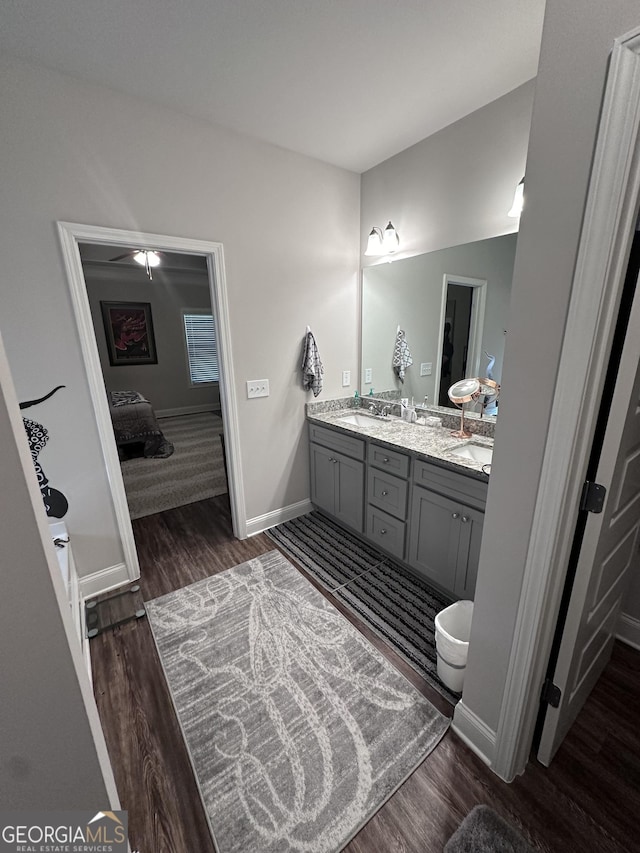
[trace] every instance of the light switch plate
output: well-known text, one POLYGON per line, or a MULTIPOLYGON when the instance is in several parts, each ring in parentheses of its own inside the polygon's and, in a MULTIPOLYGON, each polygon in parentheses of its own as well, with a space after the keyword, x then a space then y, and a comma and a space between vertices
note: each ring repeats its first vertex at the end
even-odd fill
POLYGON ((367 368, 366 370, 365 368, 365 383, 368 384, 372 383, 372 370, 371 368, 367 368))
POLYGON ((269 379, 263 379, 261 380, 253 380, 247 381, 247 397, 249 398, 265 397, 269 396, 269 379))
POLYGON ((420 375, 423 376, 432 375, 432 363, 421 363, 420 368, 420 375))
POLYGON ((351 370, 345 370, 343 371, 342 372, 342 387, 347 387, 351 384, 350 371, 351 370))

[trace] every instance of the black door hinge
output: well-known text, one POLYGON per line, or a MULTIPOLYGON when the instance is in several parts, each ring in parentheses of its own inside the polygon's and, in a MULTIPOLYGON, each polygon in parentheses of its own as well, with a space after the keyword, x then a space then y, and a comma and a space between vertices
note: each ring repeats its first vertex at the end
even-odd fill
POLYGON ((550 679, 546 679, 543 685, 541 696, 541 700, 555 708, 559 707, 562 694, 560 688, 555 685, 550 679))
POLYGON ((603 509, 606 492, 607 491, 605 487, 595 482, 585 481, 583 488, 580 504, 580 510, 596 513, 601 513, 603 509))

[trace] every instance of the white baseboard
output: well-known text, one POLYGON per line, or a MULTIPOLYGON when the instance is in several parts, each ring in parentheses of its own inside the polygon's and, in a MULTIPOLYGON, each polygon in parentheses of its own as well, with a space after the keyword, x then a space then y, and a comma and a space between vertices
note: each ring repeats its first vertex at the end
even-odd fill
POLYGON ((262 532, 276 525, 290 520, 313 510, 313 506, 310 500, 307 499, 296 503, 247 520, 246 527, 247 536, 252 536, 262 532))
POLYGON ((156 417, 159 419, 206 412, 215 411, 220 409, 220 406, 213 403, 208 404, 196 405, 158 410, 155 411, 156 417))
POLYGON ((116 588, 132 582, 125 563, 120 563, 79 578, 79 585, 80 599, 84 600, 112 590, 116 588))
POLYGON ((616 630, 616 638, 622 642, 640 651, 640 620, 637 619, 625 613, 621 613, 618 619, 616 630))
POLYGON ((495 751, 496 741, 496 732, 488 726, 461 701, 455 706, 452 729, 461 740, 466 743, 481 760, 491 767, 495 751))

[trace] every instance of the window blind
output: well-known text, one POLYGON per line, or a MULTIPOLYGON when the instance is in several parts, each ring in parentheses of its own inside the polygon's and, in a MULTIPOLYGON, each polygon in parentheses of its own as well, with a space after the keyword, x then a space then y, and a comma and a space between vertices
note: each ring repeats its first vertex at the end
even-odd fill
POLYGON ((214 320, 212 314, 185 312, 183 316, 190 377, 192 384, 219 382, 219 371, 214 320))

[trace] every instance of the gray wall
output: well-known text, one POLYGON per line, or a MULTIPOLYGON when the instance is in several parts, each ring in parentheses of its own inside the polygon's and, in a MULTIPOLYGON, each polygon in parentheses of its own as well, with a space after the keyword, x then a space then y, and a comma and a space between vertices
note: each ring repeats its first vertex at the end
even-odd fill
POLYGON ((131 270, 121 269, 115 273, 92 264, 83 264, 84 273, 105 385, 108 390, 137 390, 150 400, 156 411, 194 406, 219 406, 219 391, 217 383, 212 386, 194 387, 190 385, 184 337, 182 308, 202 308, 211 312, 211 300, 207 273, 178 273, 156 269, 150 282, 143 268, 131 270), (100 301, 150 302, 158 363, 147 365, 110 365, 106 343, 106 337, 100 301))
POLYGON ((0 729, 3 744, 0 755, 0 801, 3 809, 88 809, 120 808, 97 712, 78 641, 75 636, 37 482, 3 347, 0 339, 0 468, 4 490, 0 523, 2 550, 0 610, 0 680, 2 696, 0 703, 0 729))
MULTIPOLYGON (((374 390, 379 391, 402 387, 403 396, 412 396, 420 403, 427 394, 431 403, 438 403, 434 384, 440 336, 440 316, 444 274, 488 280, 482 348, 497 356, 493 376, 500 382, 505 341, 504 331, 507 327, 511 284, 517 235, 504 236, 446 249, 365 268, 363 278, 362 369, 371 368, 374 390), (405 384, 401 386, 392 369, 393 344, 398 323, 405 330, 414 362, 406 371, 405 384), (434 368, 431 376, 420 377, 420 362, 431 362, 434 368)), ((362 394, 368 393, 369 386, 362 383, 362 394)), ((481 368, 487 367, 487 359, 482 357, 481 368)))
POLYGON ((67 386, 45 411, 53 439, 41 455, 46 474, 69 498, 68 524, 74 535, 82 574, 117 565, 123 559, 80 351, 55 224, 59 220, 221 242, 224 246, 240 436, 242 477, 249 520, 309 497, 308 462, 303 403, 311 396, 301 389, 299 363, 306 324, 312 325, 325 367, 324 398, 342 395, 341 370, 350 369, 355 384, 358 366, 358 303, 359 175, 217 128, 169 110, 18 61, 3 59, 0 63, 0 112, 3 121, 0 250, 3 260, 0 325, 20 399, 37 397, 59 383, 67 386), (269 378, 271 397, 246 400, 246 380, 269 378))

